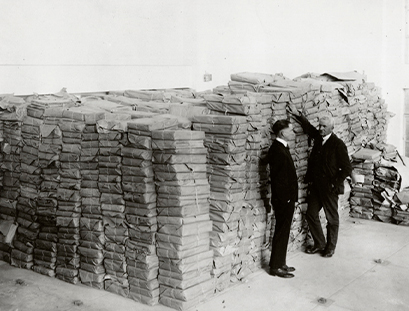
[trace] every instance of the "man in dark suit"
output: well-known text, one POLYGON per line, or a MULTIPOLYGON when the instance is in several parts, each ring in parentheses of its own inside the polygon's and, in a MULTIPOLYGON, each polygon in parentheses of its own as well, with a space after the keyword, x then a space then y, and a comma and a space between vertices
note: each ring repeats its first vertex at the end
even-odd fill
POLYGON ((338 202, 338 195, 344 193, 344 181, 346 177, 351 175, 352 169, 346 146, 333 132, 334 126, 334 120, 328 116, 320 118, 318 129, 313 126, 293 105, 289 105, 288 110, 302 126, 303 130, 307 135, 315 141, 309 158, 307 170, 304 181, 309 185, 308 205, 307 209, 306 216, 310 231, 315 244, 305 251, 310 254, 321 253, 323 257, 332 257, 336 247, 338 236, 339 225, 338 202), (319 214, 321 208, 324 208, 327 224, 327 235, 326 240, 320 223, 319 214))
POLYGON ((295 204, 298 198, 298 185, 296 172, 293 161, 288 146, 288 142, 294 140, 295 136, 292 126, 288 120, 280 120, 275 122, 272 128, 276 138, 269 150, 267 159, 270 167, 271 191, 272 191, 271 200, 276 221, 274 234, 272 244, 272 249, 270 261, 270 274, 276 276, 287 278, 295 277, 291 272, 295 271, 295 268, 286 266, 286 259, 287 249, 291 225, 294 212, 295 204))

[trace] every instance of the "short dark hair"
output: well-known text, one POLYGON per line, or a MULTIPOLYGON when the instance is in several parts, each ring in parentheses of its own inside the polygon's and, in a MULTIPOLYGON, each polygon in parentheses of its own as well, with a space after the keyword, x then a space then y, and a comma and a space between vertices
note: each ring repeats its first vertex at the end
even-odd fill
POLYGON ((282 119, 284 120, 279 120, 275 122, 272 128, 273 131, 276 136, 278 136, 281 130, 282 130, 289 127, 290 123, 288 120, 282 119))

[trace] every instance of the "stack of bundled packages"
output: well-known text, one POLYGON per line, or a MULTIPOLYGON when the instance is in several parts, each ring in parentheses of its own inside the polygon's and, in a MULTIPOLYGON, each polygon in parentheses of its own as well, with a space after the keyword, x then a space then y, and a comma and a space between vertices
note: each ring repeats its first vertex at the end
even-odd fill
POLYGON ((59 155, 62 149, 62 137, 59 122, 62 116, 63 110, 70 106, 75 105, 68 95, 64 98, 49 96, 42 98, 33 99, 27 110, 29 115, 24 121, 29 127, 30 133, 37 134, 38 130, 34 128, 39 126, 40 140, 36 140, 35 137, 27 141, 33 148, 38 149, 38 168, 27 166, 22 164, 22 169, 32 173, 31 175, 22 173, 21 177, 28 178, 29 176, 33 184, 40 185, 39 191, 36 202, 38 221, 41 225, 40 232, 35 244, 34 255, 34 265, 33 270, 39 273, 53 277, 55 276, 56 263, 57 259, 57 251, 58 231, 56 219, 58 202, 57 197, 57 190, 59 186, 60 179, 59 170, 59 155))
MULTIPOLYGON (((207 116, 194 116, 193 121, 193 129, 206 132, 204 144, 208 151, 207 162, 207 174, 210 185, 210 217, 213 222, 213 228, 210 234, 210 245, 214 253, 212 275, 215 280, 215 291, 221 291, 229 286, 233 267, 234 252, 238 250, 238 228, 241 212, 244 205, 246 185, 246 152, 245 147, 247 136, 247 121, 245 116, 231 116, 209 115, 207 116)), ((220 105, 224 96, 213 94, 204 96, 210 105, 220 105)), ((234 275, 232 279, 237 279, 234 275)))
POLYGON ((56 276, 60 279, 75 284, 79 281, 78 274, 78 270, 80 266, 80 256, 78 252, 78 247, 80 239, 79 225, 81 213, 81 197, 80 193, 81 185, 81 170, 79 162, 80 158, 81 150, 82 133, 85 127, 85 123, 67 116, 63 113, 63 117, 60 123, 63 144, 60 156, 60 184, 57 193, 58 204, 57 211, 58 240, 57 247, 57 261, 56 276))
POLYGON ((122 184, 126 209, 125 213, 129 226, 129 238, 126 243, 126 257, 129 287, 129 298, 150 305, 156 305, 159 301, 159 284, 158 280, 159 260, 156 251, 157 213, 157 199, 152 162, 152 129, 177 128, 177 120, 166 119, 155 117, 153 113, 151 118, 136 118, 128 122, 128 145, 122 148, 122 184))
POLYGON ((67 98, 60 98, 52 96, 44 96, 42 97, 36 97, 31 100, 31 104, 27 108, 27 116, 23 121, 21 133, 23 140, 23 147, 20 155, 21 165, 21 170, 20 181, 21 189, 18 206, 19 210, 19 216, 17 220, 20 226, 17 238, 22 238, 21 242, 25 243, 26 250, 30 250, 31 264, 35 258, 35 271, 51 276, 55 275, 56 248, 55 241, 56 226, 55 213, 55 201, 51 203, 51 208, 49 208, 47 201, 49 189, 53 187, 54 191, 59 185, 43 183, 42 170, 47 168, 49 161, 46 160, 47 156, 43 151, 47 148, 40 149, 42 136, 47 134, 43 133, 44 127, 44 118, 47 116, 53 116, 52 112, 57 106, 59 110, 65 105, 74 104, 68 95, 67 98), (42 234, 39 240, 37 239, 39 235, 41 226, 42 234), (40 192, 42 197, 46 200, 40 200, 40 192), (31 250, 34 245, 35 249, 31 250))
POLYGON ((19 267, 32 268, 34 261, 34 246, 39 233, 41 224, 38 222, 37 209, 37 199, 40 191, 41 177, 41 168, 39 167, 38 148, 40 141, 40 125, 44 121, 28 116, 22 121, 21 132, 24 144, 21 150, 20 156, 21 166, 20 181, 18 178, 12 179, 5 173, 4 186, 13 186, 8 183, 14 180, 13 184, 21 186, 18 208, 17 222, 19 226, 17 233, 17 237, 18 241, 24 243, 23 249, 19 250, 21 243, 15 243, 16 249, 13 250, 11 256, 11 264, 19 267))
MULTIPOLYGON (((126 261, 125 256, 126 244, 129 234, 125 216, 125 201, 123 196, 121 171, 122 159, 121 152, 123 145, 127 145, 127 122, 131 116, 124 114, 117 114, 116 119, 112 118, 97 121, 97 130, 99 134, 99 154, 98 158, 99 168, 99 172, 98 187, 101 194, 100 199, 104 225, 104 233, 105 237, 104 254, 105 279, 104 286, 105 290, 118 294, 124 297, 128 297, 129 293, 129 287, 126 261)), ((103 273, 102 269, 97 273, 103 273)), ((116 114, 107 116, 114 117, 116 114)))
POLYGON ((350 216, 355 218, 372 219, 374 215, 373 196, 373 188, 375 165, 381 160, 381 152, 373 149, 362 148, 352 155, 353 162, 352 163, 352 187, 350 201, 351 208, 350 212, 350 216))
MULTIPOLYGON (((5 109, 0 116, 2 127, 2 144, 1 153, 2 159, 1 168, 2 186, 0 192, 0 211, 1 215, 0 219, 9 222, 14 222, 20 207, 18 202, 20 193, 19 175, 21 171, 20 156, 21 150, 23 145, 21 129, 22 125, 22 120, 25 114, 25 110, 26 104, 24 99, 13 97, 4 97, 1 102, 3 108, 5 109), (17 104, 24 108, 24 112, 17 114, 12 112, 17 104)), ((13 244, 16 249, 12 249, 12 244, 0 242, 0 259, 10 263, 10 258, 11 252, 13 252, 14 264, 19 267, 30 268, 33 263, 25 264, 26 261, 18 259, 23 256, 27 258, 28 254, 32 256, 33 246, 26 238, 26 231, 23 227, 18 234, 17 231, 15 240, 13 244)), ((34 208, 30 215, 34 217, 35 213, 34 208)))
MULTIPOLYGON (((258 163, 258 175, 255 170, 249 170, 248 174, 252 172, 256 178, 259 177, 259 181, 261 194, 261 200, 256 200, 257 208, 253 210, 255 218, 253 225, 253 238, 258 240, 257 246, 262 243, 262 250, 266 250, 269 243, 269 236, 272 228, 273 222, 271 202, 271 193, 270 176, 267 155, 273 140, 272 130, 273 120, 274 95, 266 93, 251 93, 251 96, 256 97, 257 104, 261 105, 261 114, 263 123, 260 130, 261 138, 260 142, 246 142, 246 149, 258 149, 262 151, 258 163)), ((257 162, 253 167, 257 168, 257 162)), ((262 261, 264 256, 265 255, 261 254, 262 261)), ((257 255, 260 255, 260 254, 257 250, 257 255)), ((252 136, 249 135, 248 138, 252 136)))
POLYGON ((257 101, 257 97, 241 94, 236 95, 224 95, 222 101, 218 103, 209 104, 209 109, 211 109, 213 114, 225 114, 241 116, 245 117, 247 123, 246 140, 244 156, 246 177, 244 182, 245 186, 245 203, 240 211, 237 248, 234 253, 234 257, 231 282, 240 281, 249 274, 259 268, 261 264, 261 247, 264 241, 264 232, 259 232, 266 229, 262 226, 258 228, 254 226, 256 217, 262 218, 266 215, 264 204, 261 194, 262 186, 266 192, 268 178, 267 169, 267 164, 260 165, 262 153, 261 146, 262 142, 261 129, 266 126, 266 119, 262 119, 261 110, 262 106, 257 101), (256 235, 254 235, 254 229, 256 229, 256 235))
POLYGON ((374 219, 384 222, 389 223, 393 223, 394 210, 396 204, 394 200, 400 189, 401 183, 401 177, 398 171, 394 166, 387 163, 383 163, 381 162, 375 166, 373 186, 373 199, 374 215, 374 219))
POLYGON ((157 245, 157 252, 159 259, 159 284, 160 294, 159 303, 180 310, 188 309, 204 301, 214 294, 214 282, 210 273, 213 261, 213 252, 210 248, 210 232, 212 228, 212 223, 209 216, 209 205, 207 200, 210 193, 210 187, 205 172, 207 151, 203 144, 205 134, 201 131, 179 130, 152 131, 153 158, 152 158, 157 188, 158 222, 157 245))
POLYGON ((75 284, 79 281, 79 270, 82 259, 91 256, 80 256, 79 250, 80 240, 80 226, 82 199, 82 191, 81 187, 82 179, 82 170, 97 167, 97 163, 89 162, 81 162, 83 134, 87 124, 95 124, 95 120, 99 115, 90 111, 83 111, 81 107, 75 107, 63 111, 63 117, 60 123, 63 144, 60 156, 60 185, 57 191, 58 202, 57 215, 58 236, 57 251, 57 261, 56 276, 60 279, 75 284))
POLYGON ((81 213, 79 231, 80 237, 80 243, 78 249, 80 266, 79 275, 81 283, 94 288, 103 289, 104 285, 105 269, 103 264, 105 240, 104 227, 102 216, 100 194, 98 187, 99 175, 100 177, 98 160, 99 148, 99 135, 97 129, 96 122, 104 118, 104 112, 98 109, 92 109, 82 106, 79 107, 71 109, 72 113, 77 112, 77 119, 81 119, 81 122, 77 122, 78 127, 78 132, 81 136, 81 147, 78 165, 81 176, 81 182, 80 197, 81 195, 80 210, 81 213))

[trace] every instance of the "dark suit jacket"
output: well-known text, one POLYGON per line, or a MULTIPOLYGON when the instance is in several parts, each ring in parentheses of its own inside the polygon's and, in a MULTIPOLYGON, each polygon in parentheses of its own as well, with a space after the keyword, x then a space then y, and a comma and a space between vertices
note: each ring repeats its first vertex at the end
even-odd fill
POLYGON ((297 118, 301 124, 305 133, 309 135, 310 138, 314 139, 314 145, 309 158, 307 171, 304 182, 314 184, 321 190, 332 192, 336 194, 340 194, 344 193, 344 179, 352 173, 352 167, 349 158, 347 148, 341 139, 340 139, 333 133, 322 147, 322 137, 319 132, 303 115, 297 118))
POLYGON ((280 141, 274 141, 269 150, 268 155, 268 160, 270 167, 270 173, 272 196, 271 201, 277 200, 286 203, 289 201, 295 202, 298 198, 298 185, 296 172, 293 160, 288 149, 280 141))

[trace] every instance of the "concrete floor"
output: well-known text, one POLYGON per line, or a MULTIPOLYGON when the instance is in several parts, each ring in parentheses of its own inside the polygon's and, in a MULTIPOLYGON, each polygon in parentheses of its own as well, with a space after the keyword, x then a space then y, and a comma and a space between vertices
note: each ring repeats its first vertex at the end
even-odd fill
MULTIPOLYGON (((193 309, 198 311, 217 310, 229 311, 248 310, 303 310, 329 310, 333 311, 360 310, 409 310, 409 227, 400 226, 372 221, 356 219, 348 219, 341 224, 338 247, 333 258, 323 258, 318 255, 310 255, 297 251, 289 254, 287 263, 297 268, 294 279, 283 279, 271 276, 262 270, 251 275, 246 282, 236 285, 193 309)), ((106 311, 110 310, 167 311, 173 310, 160 305, 152 307, 147 306, 102 290, 92 289, 82 285, 73 285, 23 269, 18 269, 0 261, 0 311, 24 311, 69 310, 106 311), (17 279, 25 280, 23 285, 16 284, 17 279), (73 303, 79 299, 83 304, 78 306, 73 303)))

